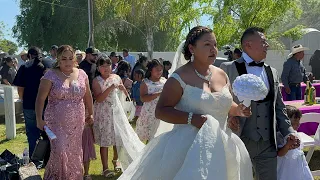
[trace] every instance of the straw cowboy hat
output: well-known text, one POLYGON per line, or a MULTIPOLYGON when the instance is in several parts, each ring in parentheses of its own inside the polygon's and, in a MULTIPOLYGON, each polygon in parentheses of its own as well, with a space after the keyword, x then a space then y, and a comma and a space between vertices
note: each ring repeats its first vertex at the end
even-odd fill
POLYGON ((28 54, 29 53, 25 50, 21 51, 22 52, 18 55, 20 56, 28 54))
POLYGON ((299 45, 296 45, 291 48, 291 52, 288 56, 288 58, 290 58, 295 54, 299 52, 306 51, 307 50, 311 50, 309 48, 305 47, 304 48, 301 44, 297 44, 299 45))
POLYGON ((79 50, 76 50, 75 53, 76 55, 81 54, 82 56, 83 52, 79 50))

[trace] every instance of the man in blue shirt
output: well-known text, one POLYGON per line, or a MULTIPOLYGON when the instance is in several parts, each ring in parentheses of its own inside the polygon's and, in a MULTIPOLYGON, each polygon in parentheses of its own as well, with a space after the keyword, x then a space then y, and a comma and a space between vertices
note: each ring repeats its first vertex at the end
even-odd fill
POLYGON ((130 55, 128 50, 127 49, 123 49, 123 54, 124 60, 128 62, 130 64, 131 68, 131 71, 136 63, 136 60, 134 56, 130 55))
POLYGON ((56 63, 57 55, 57 51, 58 47, 57 45, 53 45, 51 48, 50 53, 50 55, 45 58, 44 58, 42 62, 45 67, 48 68, 53 68, 54 64, 56 63))
POLYGON ((283 65, 283 69, 281 77, 282 82, 284 86, 285 90, 287 96, 289 101, 296 100, 301 100, 302 98, 301 86, 301 82, 306 82, 308 79, 305 68, 302 63, 301 61, 303 60, 304 56, 304 51, 309 49, 299 44, 293 47, 292 48, 291 52, 288 56, 289 58, 283 65))

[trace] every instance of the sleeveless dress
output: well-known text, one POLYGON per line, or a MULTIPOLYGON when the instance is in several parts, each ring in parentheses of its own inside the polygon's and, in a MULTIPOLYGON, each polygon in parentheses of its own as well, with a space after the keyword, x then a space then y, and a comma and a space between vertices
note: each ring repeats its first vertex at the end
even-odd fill
MULTIPOLYGON (((114 103, 117 95, 118 89, 114 89, 114 90, 110 92, 106 99, 102 102, 95 102, 94 105, 94 123, 93 128, 95 140, 95 143, 102 147, 104 147, 115 146, 116 144, 114 128, 114 121, 115 121, 117 117, 113 115, 113 108, 121 106, 121 104, 118 104, 114 103)), ((121 80, 119 76, 115 76, 111 78, 109 78, 105 80, 99 76, 98 75, 97 79, 99 83, 102 92, 103 92, 112 85, 115 84, 117 85, 120 84, 121 80)))
MULTIPOLYGON (((153 100, 148 102, 144 102, 143 106, 141 110, 140 116, 137 121, 136 126, 136 131, 139 137, 142 141, 149 140, 153 139, 159 126, 160 122, 160 120, 155 117, 155 110, 159 97, 157 97, 157 98, 153 100)), ((152 94, 156 93, 161 92, 166 81, 166 79, 162 77, 161 77, 159 81, 158 82, 154 82, 146 78, 144 81, 147 86, 148 90, 148 94, 152 94)))
POLYGON ((46 79, 52 82, 52 86, 48 98, 48 104, 45 111, 44 120, 49 128, 58 137, 50 142, 51 148, 50 158, 45 169, 44 179, 53 180, 63 180, 70 179, 79 180, 83 179, 83 172, 82 163, 83 159, 82 142, 82 137, 85 121, 85 108, 83 100, 86 90, 86 81, 88 78, 86 74, 83 70, 79 70, 78 79, 69 85, 70 87, 62 82, 55 72, 50 70, 44 75, 43 79, 46 79))
MULTIPOLYGON (((277 156, 277 180, 312 180, 314 179, 311 172, 305 157, 303 150, 303 143, 301 143, 299 147, 295 149, 289 150, 286 155, 281 157, 277 156)), ((279 149, 280 148, 284 146, 287 142, 287 141, 278 131, 277 136, 277 140, 279 149)), ((296 131, 295 134, 297 138, 301 139, 296 131)))
MULTIPOLYGON (((122 169, 126 169, 127 166, 135 159, 145 146, 140 140, 134 130, 129 123, 118 96, 119 91, 117 88, 110 92, 106 99, 102 102, 94 102, 94 123, 93 128, 95 140, 95 143, 102 147, 117 146, 117 150, 122 169)), ((119 76, 115 75, 114 77, 105 80, 99 76, 97 78, 102 91, 103 92, 113 84, 118 85, 120 84, 121 80, 119 76)))
POLYGON ((180 82, 183 92, 181 99, 175 108, 181 111, 207 115, 207 120, 200 130, 191 125, 183 124, 174 125, 173 130, 162 134, 155 138, 145 147, 143 151, 137 159, 131 163, 127 169, 118 180, 176 180, 198 180, 202 179, 215 180, 253 180, 251 160, 245 146, 239 137, 231 132, 231 130, 226 128, 227 120, 227 116, 232 103, 232 98, 227 85, 219 92, 208 93, 202 89, 185 84, 176 72, 170 76, 180 82))

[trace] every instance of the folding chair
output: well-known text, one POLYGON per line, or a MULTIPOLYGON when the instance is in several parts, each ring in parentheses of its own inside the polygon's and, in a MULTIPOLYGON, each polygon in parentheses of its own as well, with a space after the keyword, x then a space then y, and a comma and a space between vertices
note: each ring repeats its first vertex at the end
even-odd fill
MULTIPOLYGON (((298 132, 299 135, 301 139, 301 143, 303 143, 303 146, 306 147, 310 147, 306 157, 307 162, 309 163, 314 152, 314 150, 316 146, 320 146, 320 126, 318 126, 318 127, 314 136, 315 137, 311 137, 302 132, 298 132)), ((305 113, 307 114, 303 114, 301 119, 300 122, 300 123, 315 122, 320 124, 320 113, 305 113)), ((312 175, 315 176, 320 176, 320 170, 315 170, 317 171, 312 171, 312 175)))

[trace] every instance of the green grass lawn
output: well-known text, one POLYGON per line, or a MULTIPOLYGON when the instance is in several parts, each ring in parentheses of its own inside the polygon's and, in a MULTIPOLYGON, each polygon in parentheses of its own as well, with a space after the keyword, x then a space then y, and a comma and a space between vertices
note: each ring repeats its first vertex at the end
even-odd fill
MULTIPOLYGON (((15 139, 11 140, 6 140, 5 131, 5 125, 3 119, 2 122, 0 117, 0 153, 1 153, 6 149, 10 150, 13 153, 17 155, 22 154, 24 148, 28 147, 27 138, 25 132, 25 126, 23 122, 18 122, 16 127, 17 131, 17 135, 15 139)), ((102 165, 100 159, 99 146, 95 146, 97 158, 96 160, 91 161, 90 170, 90 174, 93 180, 103 180, 107 179, 105 177, 101 175, 102 169, 102 165)), ((113 168, 112 160, 113 156, 113 152, 112 149, 110 150, 109 151, 109 166, 112 170, 113 168)), ((109 178, 110 180, 114 180, 118 178, 121 174, 117 174, 117 176, 113 178, 109 178)), ((38 172, 43 176, 44 172, 44 169, 42 169, 38 172)))
MULTIPOLYGON (((18 122, 17 125, 17 135, 15 139, 11 140, 6 140, 5 131, 5 126, 3 120, 1 122, 1 117, 0 119, 0 153, 7 149, 14 153, 18 155, 23 153, 24 148, 28 147, 27 142, 27 136, 26 138, 24 123, 22 122, 18 122)), ((91 175, 93 180, 107 179, 101 175, 102 167, 100 160, 99 146, 95 146, 97 156, 96 160, 91 161, 90 172, 91 175)), ((310 163, 309 165, 312 171, 313 170, 320 170, 320 148, 316 148, 310 163)), ((113 156, 113 151, 111 150, 113 149, 109 150, 109 167, 113 169, 113 165, 111 161, 113 156)), ((116 177, 112 178, 109 179, 111 180, 115 179, 114 180, 118 178, 120 174, 119 173, 116 177)), ((41 176, 43 176, 44 170, 43 168, 40 172, 41 176)), ((315 180, 320 180, 320 177, 316 177, 315 180)))

